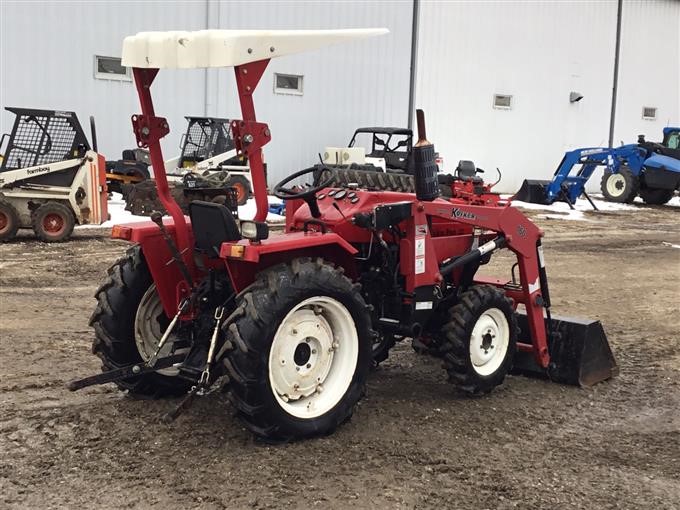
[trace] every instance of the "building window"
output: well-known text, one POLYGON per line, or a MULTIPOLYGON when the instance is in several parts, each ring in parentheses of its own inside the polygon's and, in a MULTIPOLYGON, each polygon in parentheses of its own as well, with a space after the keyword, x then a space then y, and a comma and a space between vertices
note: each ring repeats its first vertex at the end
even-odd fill
POLYGON ((657 107, 648 107, 644 106, 642 112, 642 118, 646 120, 655 120, 656 118, 657 107))
POLYGON ((274 93, 286 94, 303 95, 303 75, 293 75, 274 73, 274 93))
POLYGON ((507 95, 495 94, 493 100, 493 107, 499 109, 512 109, 512 95, 507 95))
POLYGON ((130 68, 122 67, 121 58, 100 56, 95 56, 94 68, 95 74, 95 78, 100 79, 132 81, 131 72, 130 68))

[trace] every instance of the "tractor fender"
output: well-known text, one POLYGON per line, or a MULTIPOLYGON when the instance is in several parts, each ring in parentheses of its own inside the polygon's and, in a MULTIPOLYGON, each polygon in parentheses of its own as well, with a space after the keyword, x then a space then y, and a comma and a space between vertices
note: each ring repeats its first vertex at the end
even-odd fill
POLYGON ((302 232, 291 232, 281 235, 275 235, 268 239, 255 243, 245 240, 234 243, 226 243, 222 245, 220 256, 225 262, 235 291, 240 292, 254 281, 258 273, 269 267, 301 257, 321 258, 343 268, 346 274, 353 279, 357 277, 354 257, 358 250, 336 233, 302 232))
MULTIPOLYGON (((139 245, 141 249, 141 254, 151 274, 165 312, 168 317, 174 316, 177 310, 177 305, 186 294, 189 285, 184 281, 183 276, 176 263, 172 263, 172 254, 159 229, 152 221, 138 223, 113 225, 111 238, 124 240, 139 245)), ((164 218, 163 222, 170 236, 178 243, 174 224, 172 218, 164 218)), ((191 277, 196 278, 201 277, 194 266, 190 271, 196 271, 191 277)), ((193 239, 189 225, 189 236, 193 239)))

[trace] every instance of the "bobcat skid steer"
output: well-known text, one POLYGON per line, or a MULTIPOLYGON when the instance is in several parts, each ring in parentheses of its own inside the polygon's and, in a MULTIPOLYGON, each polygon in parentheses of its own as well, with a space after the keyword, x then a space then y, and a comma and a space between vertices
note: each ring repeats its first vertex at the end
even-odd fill
POLYGON ((0 140, 0 153, 5 148, 0 165, 0 242, 14 239, 19 228, 32 228, 38 238, 46 242, 59 242, 70 238, 75 224, 100 224, 108 219, 105 159, 91 147, 74 112, 17 108, 5 108, 16 115, 11 134, 3 134, 0 140))

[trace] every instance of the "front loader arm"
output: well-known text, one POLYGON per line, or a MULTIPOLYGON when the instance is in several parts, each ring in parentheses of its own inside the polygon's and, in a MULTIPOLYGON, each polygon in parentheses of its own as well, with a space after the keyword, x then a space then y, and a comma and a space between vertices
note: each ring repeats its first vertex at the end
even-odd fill
MULTIPOLYGON (((515 207, 492 207, 450 204, 441 200, 430 202, 415 202, 413 212, 414 246, 420 241, 425 243, 424 254, 424 263, 418 263, 418 250, 416 250, 416 261, 413 279, 414 287, 442 282, 441 261, 437 260, 431 236, 422 237, 423 225, 428 225, 428 217, 444 218, 485 230, 496 232, 498 241, 490 245, 491 250, 505 246, 516 254, 520 276, 519 288, 505 291, 517 303, 525 305, 532 344, 520 344, 520 349, 533 351, 536 362, 545 369, 549 363, 548 342, 544 317, 544 308, 549 313, 550 301, 541 243, 542 231, 515 207)), ((497 280, 496 285, 502 286, 505 284, 497 280)), ((478 250, 484 250, 481 246, 478 250)))

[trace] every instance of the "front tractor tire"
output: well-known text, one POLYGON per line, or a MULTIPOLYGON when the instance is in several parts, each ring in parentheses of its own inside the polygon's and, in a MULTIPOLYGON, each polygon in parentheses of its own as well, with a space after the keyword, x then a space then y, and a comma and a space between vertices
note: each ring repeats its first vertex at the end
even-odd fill
POLYGON ((223 360, 230 382, 230 398, 245 426, 260 438, 273 443, 329 434, 351 417, 355 405, 364 394, 367 376, 371 365, 373 334, 367 305, 361 295, 359 286, 352 283, 339 269, 320 259, 300 258, 262 271, 254 283, 239 295, 236 310, 224 328, 227 339, 234 347, 223 360))
POLYGON ((625 203, 632 203, 639 191, 639 180, 626 165, 621 165, 618 172, 612 172, 605 169, 601 182, 601 190, 605 199, 612 202, 625 203))
MULTIPOLYGON (((92 350, 102 361, 102 368, 104 372, 145 361, 152 355, 163 331, 169 322, 164 312, 149 270, 143 257, 139 246, 135 246, 108 269, 108 276, 96 292, 97 305, 90 320, 90 326, 94 328, 95 334, 92 350)), ((190 387, 189 382, 176 376, 173 368, 132 378, 116 383, 120 389, 126 390, 133 396, 144 398, 157 398, 184 394, 190 387)))
POLYGON ((488 393, 501 384, 511 368, 516 349, 517 325, 512 303, 499 288, 486 285, 478 285, 472 287, 462 295, 458 303, 450 309, 448 319, 443 325, 441 343, 439 351, 443 356, 444 364, 449 376, 449 381, 466 393, 472 395, 480 395, 488 393))

